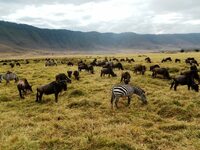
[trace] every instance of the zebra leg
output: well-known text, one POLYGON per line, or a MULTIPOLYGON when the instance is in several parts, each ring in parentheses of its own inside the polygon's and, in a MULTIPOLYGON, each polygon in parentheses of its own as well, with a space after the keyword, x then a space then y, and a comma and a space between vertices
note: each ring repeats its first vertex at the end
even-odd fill
POLYGON ((119 97, 115 98, 115 105, 117 109, 119 108, 117 104, 119 100, 119 97))
POLYGON ((115 98, 114 94, 112 92, 111 99, 111 109, 113 109, 113 102, 115 98))
POLYGON ((131 98, 132 97, 128 96, 128 99, 127 108, 130 104, 131 98))

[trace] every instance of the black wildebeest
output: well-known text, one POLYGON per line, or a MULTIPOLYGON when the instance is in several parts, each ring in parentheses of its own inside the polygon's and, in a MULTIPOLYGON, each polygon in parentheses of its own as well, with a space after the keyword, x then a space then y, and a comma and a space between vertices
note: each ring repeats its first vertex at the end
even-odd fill
POLYGON ((28 83, 27 79, 21 79, 18 81, 17 88, 19 92, 20 98, 24 98, 24 95, 28 92, 26 91, 31 91, 32 93, 32 86, 28 83))
POLYGON ((157 75, 158 74, 163 76, 164 78, 169 79, 170 79, 170 76, 168 70, 165 68, 156 68, 154 69, 153 70, 152 77, 156 77, 157 75))
POLYGON ((171 89, 174 87, 175 92, 176 90, 178 85, 187 85, 188 86, 188 90, 190 90, 190 87, 197 92, 199 91, 199 87, 198 84, 196 84, 192 78, 192 77, 185 75, 179 75, 178 77, 174 78, 172 83, 171 84, 170 90, 171 89))
POLYGON ((47 95, 54 94, 55 96, 55 101, 57 104, 58 100, 58 95, 62 90, 66 91, 67 89, 67 85, 65 80, 60 80, 62 81, 54 81, 46 85, 41 86, 37 88, 36 101, 37 102, 41 102, 42 100, 42 98, 43 94, 47 95))
POLYGON ((181 60, 176 58, 175 61, 175 63, 180 63, 181 61, 181 60))
POLYGON ((140 65, 135 65, 134 67, 134 71, 133 69, 134 73, 138 74, 137 73, 138 71, 140 74, 144 75, 145 71, 146 71, 146 67, 143 65, 138 64, 140 65))
POLYGON ((151 63, 151 59, 148 57, 146 59, 145 57, 145 61, 148 63, 151 63))
POLYGON ((71 78, 73 72, 71 71, 67 71, 68 77, 71 78))
POLYGON ((102 68, 101 72, 101 76, 100 74, 101 78, 103 76, 105 76, 105 74, 108 74, 109 78, 111 74, 112 77, 114 77, 118 76, 114 73, 112 68, 102 68))
POLYGON ((113 64, 112 67, 114 68, 118 68, 120 70, 124 70, 123 65, 119 62, 120 63, 113 64))
POLYGON ((157 65, 154 65, 150 66, 150 71, 153 71, 153 69, 158 68, 160 68, 160 66, 156 64, 157 65))
POLYGON ((121 76, 121 83, 122 81, 126 84, 128 84, 130 82, 131 76, 129 72, 123 72, 121 76))
POLYGON ((79 80, 80 79, 79 74, 79 70, 78 72, 77 70, 73 72, 73 74, 76 80, 79 80))

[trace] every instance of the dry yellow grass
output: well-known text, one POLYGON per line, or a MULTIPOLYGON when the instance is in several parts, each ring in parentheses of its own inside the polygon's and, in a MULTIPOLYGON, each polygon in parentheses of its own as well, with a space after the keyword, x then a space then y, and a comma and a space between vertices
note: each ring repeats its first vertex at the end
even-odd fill
MULTIPOLYGON (((44 95, 43 102, 39 104, 35 102, 36 87, 48 83, 54 80, 56 74, 61 73, 65 73, 69 70, 77 70, 77 66, 71 67, 60 64, 54 67, 44 67, 44 62, 27 64, 11 69, 10 66, 0 66, 0 72, 3 73, 9 70, 15 72, 21 78, 27 78, 29 82, 33 85, 33 93, 27 95, 24 100, 19 99, 16 84, 12 82, 8 85, 5 85, 5 81, 0 84, 0 149, 81 149, 154 149, 188 149, 193 150, 200 149, 200 102, 199 93, 192 91, 188 91, 186 86, 179 86, 176 92, 169 89, 171 81, 162 79, 152 79, 150 70, 144 76, 133 74, 132 69, 135 64, 145 64, 149 70, 149 66, 153 64, 159 64, 163 67, 169 67, 172 76, 178 75, 180 71, 190 68, 183 61, 187 57, 194 57, 200 62, 200 55, 197 53, 179 53, 175 54, 153 53, 147 53, 145 54, 134 54, 126 55, 118 54, 113 56, 123 58, 127 57, 136 59, 136 62, 131 64, 123 63, 125 67, 131 74, 131 84, 142 87, 147 92, 148 105, 143 106, 137 96, 133 96, 130 108, 125 107, 125 101, 120 100, 120 109, 116 110, 111 110, 110 105, 111 87, 120 81, 121 71, 115 70, 118 76, 117 78, 100 77, 100 67, 95 67, 95 74, 92 75, 84 71, 80 73, 80 81, 76 81, 72 77, 72 84, 68 84, 68 91, 60 93, 58 103, 55 103, 53 95, 48 96, 44 95), (161 64, 160 60, 168 56, 175 58, 180 58, 182 62, 177 64, 173 63, 167 63, 161 64), (154 63, 148 64, 144 62, 144 57, 138 57, 138 55, 148 55, 154 63)), ((98 56, 94 55, 87 56, 85 55, 78 55, 74 56, 68 56, 68 59, 74 58, 76 62, 79 59, 85 59, 89 62, 98 56)), ((106 55, 100 55, 102 60, 106 55)), ((114 55, 108 55, 109 58, 114 55)))

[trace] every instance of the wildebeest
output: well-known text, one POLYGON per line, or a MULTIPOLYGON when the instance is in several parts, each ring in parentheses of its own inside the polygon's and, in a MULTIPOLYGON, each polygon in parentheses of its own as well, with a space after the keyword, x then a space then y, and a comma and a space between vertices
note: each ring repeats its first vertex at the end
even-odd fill
POLYGON ((179 75, 178 77, 174 78, 172 84, 171 82, 171 86, 170 89, 174 87, 175 92, 176 90, 178 85, 187 85, 188 86, 188 90, 190 90, 190 87, 197 92, 199 91, 199 87, 198 84, 196 84, 192 78, 192 77, 185 75, 179 75))
POLYGON ((45 66, 57 66, 57 63, 52 59, 53 60, 48 60, 45 62, 45 66))
POLYGON ((151 59, 148 57, 146 59, 145 57, 145 61, 148 63, 151 63, 151 59))
POLYGON ((16 74, 9 71, 6 73, 1 75, 0 77, 0 81, 1 83, 2 79, 5 79, 6 80, 6 84, 8 84, 10 80, 15 80, 16 83, 19 79, 17 75, 16 74))
POLYGON ((114 68, 118 68, 120 70, 124 70, 123 65, 119 62, 120 63, 113 64, 112 67, 114 68))
POLYGON ((153 69, 158 68, 160 68, 160 66, 156 64, 157 65, 154 65, 150 66, 150 71, 153 71, 153 69))
POLYGON ((195 65, 199 66, 198 62, 196 61, 198 60, 194 60, 196 59, 192 57, 188 57, 185 61, 186 64, 195 65))
POLYGON ((178 63, 179 62, 180 64, 181 60, 176 58, 175 61, 175 63, 178 63))
POLYGON ((77 70, 73 72, 73 74, 76 80, 79 80, 80 79, 79 74, 79 70, 78 72, 77 70))
POLYGON ((154 69, 153 70, 152 77, 156 77, 157 75, 158 74, 163 76, 164 78, 169 79, 170 79, 170 76, 168 70, 165 68, 156 68, 154 69))
POLYGON ((21 66, 19 62, 18 63, 17 61, 16 66, 21 66))
POLYGON ((9 64, 11 67, 12 68, 15 66, 14 63, 12 63, 9 64))
POLYGON ((163 58, 161 62, 164 63, 162 62, 172 61, 171 57, 166 57, 168 58, 163 58))
POLYGON ((24 98, 24 93, 25 95, 27 91, 31 91, 32 93, 32 86, 28 83, 27 79, 23 78, 25 79, 20 79, 18 82, 17 87, 19 92, 20 98, 24 98))
POLYGON ((68 66, 72 66, 75 65, 71 62, 68 62, 67 64, 68 66))
POLYGON ((68 77, 71 78, 73 72, 71 71, 67 71, 68 77))
POLYGON ((65 73, 61 73, 57 75, 56 75, 55 79, 56 77, 56 81, 66 81, 67 83, 71 83, 71 79, 68 78, 67 75, 63 74, 65 73))
POLYGON ((189 77, 194 81, 194 79, 198 80, 199 84, 200 82, 200 78, 198 74, 198 71, 196 70, 191 70, 187 71, 181 72, 181 75, 185 75, 189 77))
POLYGON ((121 83, 122 81, 126 84, 128 84, 130 82, 131 76, 129 72, 123 72, 121 76, 121 83))
POLYGON ((7 65, 6 61, 5 63, 4 61, 3 65, 7 65))
POLYGON ((108 74, 109 78, 111 74, 112 77, 114 77, 118 76, 114 73, 112 68, 102 68, 101 72, 101 76, 100 74, 101 78, 103 76, 105 76, 105 74, 108 74))
POLYGON ((62 81, 54 81, 46 85, 41 86, 37 88, 36 101, 37 102, 41 102, 42 100, 42 98, 43 94, 47 95, 54 94, 55 96, 55 101, 57 104, 58 100, 58 95, 62 90, 66 91, 67 89, 67 85, 65 80, 60 80, 62 81))
POLYGON ((133 69, 134 73, 138 74, 137 73, 138 71, 140 74, 144 75, 145 71, 146 71, 146 67, 143 65, 138 64, 140 65, 135 65, 134 67, 134 71, 133 69))
POLYGON ((88 65, 88 67, 87 71, 91 73, 92 74, 94 74, 94 69, 93 65, 89 64, 91 65, 88 65))

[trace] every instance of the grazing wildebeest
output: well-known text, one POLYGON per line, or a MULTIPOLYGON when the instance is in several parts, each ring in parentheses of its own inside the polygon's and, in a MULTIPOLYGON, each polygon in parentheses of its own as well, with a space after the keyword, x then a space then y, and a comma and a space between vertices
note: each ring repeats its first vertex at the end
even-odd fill
POLYGON ((71 71, 67 71, 68 77, 71 78, 73 72, 71 71))
POLYGON ((178 63, 179 62, 180 64, 181 60, 176 58, 175 61, 175 63, 178 63))
POLYGON ((166 57, 168 58, 163 58, 161 62, 164 63, 162 62, 172 61, 171 57, 166 57))
POLYGON ((171 79, 168 71, 166 68, 157 68, 153 69, 152 77, 156 77, 158 73, 159 74, 164 76, 163 77, 167 79, 171 79))
POLYGON ((193 82, 194 80, 194 79, 198 80, 199 84, 200 83, 200 79, 198 73, 198 71, 196 70, 191 70, 187 71, 181 72, 181 75, 185 75, 191 78, 192 78, 193 82))
POLYGON ((91 73, 92 74, 94 74, 94 69, 93 65, 89 64, 91 65, 88 65, 87 71, 91 73))
POLYGON ((185 61, 186 64, 195 65, 199 66, 198 62, 196 61, 198 60, 194 60, 196 59, 192 57, 188 57, 185 61))
POLYGON ((176 90, 178 85, 187 85, 188 86, 188 90, 190 90, 190 87, 197 92, 199 91, 199 87, 198 84, 196 84, 192 78, 192 77, 185 75, 179 75, 178 77, 174 78, 172 84, 171 82, 171 86, 170 89, 174 87, 175 92, 176 90))
POLYGON ((148 57, 146 59, 145 57, 145 61, 148 63, 151 63, 151 59, 148 57))
POLYGON ((124 62, 126 60, 122 58, 122 59, 119 60, 122 62, 124 62))
POLYGON ((21 66, 19 62, 18 63, 17 61, 16 66, 21 66))
POLYGON ((120 63, 113 64, 112 67, 114 68, 118 68, 120 70, 124 70, 123 65, 119 62, 120 63))
POLYGON ((88 65, 82 62, 83 63, 78 63, 78 71, 87 70, 88 70, 88 65))
POLYGON ((57 66, 57 63, 52 59, 53 60, 48 60, 45 62, 45 66, 57 66))
POLYGON ((126 84, 128 84, 130 82, 131 76, 129 72, 123 72, 121 76, 121 83, 122 81, 126 84))
POLYGON ((67 85, 65 80, 60 80, 62 81, 54 81, 46 85, 41 86, 37 88, 36 101, 37 102, 41 102, 42 100, 43 93, 44 94, 48 95, 52 94, 55 94, 55 101, 57 104, 58 100, 58 95, 62 90, 66 91, 67 89, 67 85))
POLYGON ((79 70, 78 72, 77 70, 73 72, 73 74, 76 80, 79 80, 80 79, 79 74, 79 70))
POLYGON ((143 65, 138 64, 140 65, 135 65, 134 67, 134 71, 133 69, 134 73, 138 74, 137 73, 138 71, 140 74, 144 75, 145 71, 146 71, 146 67, 143 65))
POLYGON ((25 60, 25 64, 28 64, 31 63, 27 60, 25 60))
POLYGON ((5 74, 2 74, 1 77, 0 81, 2 81, 2 79, 5 79, 6 80, 6 84, 8 84, 10 80, 15 80, 16 83, 19 79, 17 75, 16 74, 9 71, 5 74))
POLYGON ((109 61, 110 62, 105 62, 105 65, 101 66, 104 68, 113 68, 113 64, 114 66, 113 62, 109 61))
POLYGON ((68 66, 72 66, 75 65, 71 62, 68 62, 67 64, 68 66))
POLYGON ((4 61, 3 65, 7 65, 6 61, 5 63, 4 61))
POLYGON ((57 75, 56 75, 55 79, 56 77, 56 81, 66 81, 67 83, 71 83, 71 79, 68 78, 67 75, 63 74, 65 73, 61 73, 57 75))
POLYGON ((115 102, 115 105, 117 109, 118 107, 117 103, 118 103, 120 97, 128 97, 128 102, 127 106, 131 105, 130 104, 131 98, 133 94, 135 94, 139 96, 140 96, 140 100, 144 103, 142 104, 147 104, 147 99, 145 95, 145 91, 140 88, 141 87, 132 86, 128 84, 121 84, 113 86, 112 90, 111 103, 111 107, 113 110, 113 102, 115 102))
POLYGON ((9 64, 11 67, 12 68, 15 66, 14 63, 12 63, 9 64))
POLYGON ((25 95, 27 91, 31 91, 32 93, 32 86, 28 83, 27 79, 20 79, 18 82, 17 87, 19 92, 20 98, 24 98, 24 93, 25 95))
POLYGON ((150 66, 150 71, 153 71, 153 69, 158 68, 160 68, 160 66, 156 64, 157 65, 150 66))
POLYGON ((109 78, 111 74, 112 77, 114 77, 118 76, 114 73, 112 68, 102 68, 101 72, 101 76, 100 74, 101 78, 103 76, 105 76, 105 74, 108 74, 109 78))

